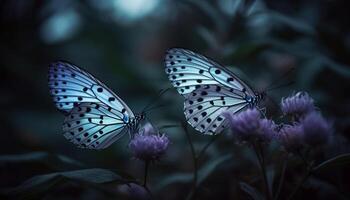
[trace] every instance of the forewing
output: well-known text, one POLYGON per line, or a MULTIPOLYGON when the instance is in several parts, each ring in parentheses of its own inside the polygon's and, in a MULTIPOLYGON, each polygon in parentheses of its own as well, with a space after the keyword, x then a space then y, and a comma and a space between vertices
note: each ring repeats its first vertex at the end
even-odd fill
POLYGON ((64 136, 79 147, 83 148, 96 149, 103 149, 107 147, 124 135, 126 131, 124 130, 127 124, 124 121, 125 114, 120 111, 112 108, 103 104, 95 103, 90 103, 84 102, 73 108, 69 114, 65 118, 63 126, 64 136))
POLYGON ((243 92, 225 87, 214 85, 205 85, 199 87, 186 97, 184 104, 184 113, 187 120, 189 124, 197 130, 204 134, 214 135, 219 133, 226 127, 227 123, 224 116, 222 114, 223 112, 228 111, 234 113, 239 112, 246 108, 247 108, 248 104, 244 97, 246 96, 243 92))
POLYGON ((63 61, 59 61, 51 64, 49 68, 49 82, 50 92, 52 96, 54 102, 57 108, 67 114, 77 105, 86 102, 92 102, 102 104, 111 107, 116 110, 121 111, 123 108, 130 118, 134 117, 133 113, 127 105, 115 94, 104 84, 89 73, 72 64, 63 61))
POLYGON ((204 56, 185 49, 174 48, 167 51, 165 58, 165 70, 168 75, 168 77, 172 84, 177 90, 181 94, 185 96, 198 88, 203 85, 216 85, 225 86, 237 90, 242 91, 251 95, 254 94, 251 88, 241 80, 233 73, 229 70, 204 56))

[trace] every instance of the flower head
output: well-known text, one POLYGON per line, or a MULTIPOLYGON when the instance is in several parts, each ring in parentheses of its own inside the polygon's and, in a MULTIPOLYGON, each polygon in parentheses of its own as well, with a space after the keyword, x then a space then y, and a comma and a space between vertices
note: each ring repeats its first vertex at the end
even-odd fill
POLYGON ((315 110, 314 103, 313 99, 305 92, 299 92, 295 94, 286 98, 281 99, 281 109, 284 115, 289 115, 298 117, 303 116, 315 110))
POLYGON ((299 124, 296 124, 292 125, 285 125, 282 127, 277 135, 277 140, 279 140, 284 147, 288 152, 295 152, 299 150, 303 147, 304 141, 303 142, 304 133, 303 126, 299 124))
POLYGON ((140 133, 135 134, 134 138, 130 141, 129 146, 134 156, 135 157, 142 160, 146 161, 150 161, 159 160, 160 156, 164 154, 169 144, 169 140, 168 137, 163 134, 162 135, 158 134, 151 124, 147 123, 139 132, 140 133))
POLYGON ((262 141, 267 142, 271 140, 275 133, 275 125, 273 121, 266 119, 262 119, 258 110, 254 108, 255 109, 248 109, 240 113, 236 114, 231 113, 227 112, 223 114, 229 122, 231 129, 236 137, 242 142, 251 142, 255 140, 259 140, 262 141))
POLYGON ((315 112, 312 112, 306 116, 305 117, 301 122, 303 126, 304 136, 304 141, 311 146, 323 145, 328 143, 330 139, 332 132, 331 126, 329 122, 324 119, 319 113, 315 112))

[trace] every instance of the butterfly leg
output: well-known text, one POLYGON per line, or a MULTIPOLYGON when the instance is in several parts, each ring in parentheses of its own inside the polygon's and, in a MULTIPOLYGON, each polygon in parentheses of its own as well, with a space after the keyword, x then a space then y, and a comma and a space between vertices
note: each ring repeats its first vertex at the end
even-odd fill
POLYGON ((266 107, 261 108, 257 107, 257 108, 264 117, 265 119, 266 117, 266 107))

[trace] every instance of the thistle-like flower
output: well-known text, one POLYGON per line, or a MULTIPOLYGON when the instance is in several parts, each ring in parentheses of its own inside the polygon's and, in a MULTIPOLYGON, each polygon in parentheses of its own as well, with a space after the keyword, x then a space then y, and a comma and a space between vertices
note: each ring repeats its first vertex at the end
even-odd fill
POLYGON ((153 127, 150 123, 148 123, 138 132, 140 133, 135 134, 134 138, 130 141, 129 146, 130 149, 135 158, 146 161, 152 161, 159 160, 159 159, 165 152, 169 144, 169 140, 168 137, 163 134, 159 134, 153 127))
POLYGON ((304 139, 305 143, 311 146, 315 146, 327 144, 330 140, 332 132, 332 129, 330 123, 318 113, 316 112, 312 112, 305 116, 301 123, 303 127, 304 135, 304 139))
POLYGON ((295 94, 286 98, 282 98, 281 103, 281 109, 284 115, 288 115, 292 116, 297 117, 297 118, 302 117, 311 112, 315 110, 314 103, 313 99, 305 92, 299 92, 295 94))
POLYGON ((304 139, 303 141, 304 136, 304 132, 303 127, 301 124, 295 124, 293 125, 284 125, 280 130, 276 137, 277 140, 281 142, 286 151, 291 152, 296 152, 302 149, 304 145, 304 139))
POLYGON ((254 108, 255 109, 248 109, 240 113, 236 114, 225 112, 224 115, 229 122, 231 130, 236 138, 241 142, 252 142, 256 141, 269 142, 275 134, 275 123, 271 120, 261 118, 261 116, 258 110, 254 108))

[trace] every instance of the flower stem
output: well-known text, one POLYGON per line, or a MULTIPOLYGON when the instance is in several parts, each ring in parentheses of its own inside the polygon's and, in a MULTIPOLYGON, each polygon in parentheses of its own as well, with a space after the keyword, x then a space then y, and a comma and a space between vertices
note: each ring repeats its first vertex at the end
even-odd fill
POLYGON ((210 146, 210 145, 214 143, 214 142, 218 137, 219 136, 214 136, 201 150, 198 154, 198 155, 196 154, 192 140, 188 132, 186 125, 183 125, 186 135, 188 141, 190 145, 191 152, 193 161, 193 178, 191 191, 189 193, 186 198, 187 200, 194 199, 195 197, 196 192, 198 184, 198 163, 201 158, 205 153, 206 151, 210 146))
POLYGON ((298 191, 299 191, 301 187, 305 182, 312 174, 313 164, 313 162, 309 163, 305 157, 301 152, 298 152, 298 154, 303 161, 306 168, 306 173, 301 180, 294 189, 290 195, 289 194, 288 200, 292 200, 298 191))
POLYGON ((283 162, 282 167, 280 178, 278 186, 277 191, 274 197, 274 200, 278 200, 280 193, 281 192, 284 181, 286 170, 288 162, 288 153, 287 155, 283 162))
POLYGON ((311 170, 308 169, 307 173, 304 176, 298 184, 294 189, 292 193, 289 195, 288 200, 292 200, 297 192, 299 191, 301 187, 305 182, 311 175, 312 174, 311 170))
POLYGON ((148 175, 149 161, 145 161, 144 176, 143 185, 146 189, 147 187, 147 181, 148 175))
POLYGON ((194 147, 192 140, 188 132, 186 124, 183 124, 183 125, 186 135, 188 141, 190 146, 191 152, 193 163, 193 175, 192 188, 186 199, 190 199, 194 198, 194 197, 196 190, 198 175, 198 162, 194 147))
POLYGON ((196 158, 197 160, 201 160, 200 159, 204 154, 207 149, 208 149, 211 144, 215 142, 217 138, 219 138, 220 135, 214 135, 210 141, 204 146, 198 154, 196 158))
POLYGON ((266 172, 265 162, 263 149, 262 148, 259 142, 256 143, 252 145, 257 157, 260 167, 263 177, 265 193, 266 197, 267 200, 271 200, 271 196, 268 183, 266 172))
POLYGON ((297 151, 297 155, 300 157, 303 162, 303 163, 308 170, 309 164, 307 160, 303 154, 299 151, 297 151))

